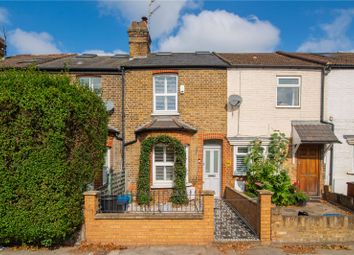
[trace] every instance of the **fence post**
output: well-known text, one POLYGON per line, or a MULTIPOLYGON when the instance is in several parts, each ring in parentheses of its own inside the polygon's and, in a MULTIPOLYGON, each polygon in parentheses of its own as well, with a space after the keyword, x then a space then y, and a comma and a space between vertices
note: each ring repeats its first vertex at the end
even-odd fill
POLYGON ((271 241, 271 210, 272 204, 271 200, 273 193, 273 192, 266 190, 259 190, 258 193, 258 197, 259 227, 259 232, 258 230, 260 241, 263 243, 270 243, 271 241))
POLYGON ((89 229, 92 224, 99 205, 98 199, 100 192, 98 191, 87 191, 83 193, 84 197, 84 236, 83 240, 88 241, 89 237, 87 233, 93 230, 89 229))
POLYGON ((205 220, 207 225, 208 225, 207 229, 205 229, 208 234, 207 235, 207 242, 211 242, 214 241, 214 205, 215 207, 214 200, 214 191, 202 191, 201 195, 202 195, 204 211, 203 212, 204 216, 204 220, 205 220))

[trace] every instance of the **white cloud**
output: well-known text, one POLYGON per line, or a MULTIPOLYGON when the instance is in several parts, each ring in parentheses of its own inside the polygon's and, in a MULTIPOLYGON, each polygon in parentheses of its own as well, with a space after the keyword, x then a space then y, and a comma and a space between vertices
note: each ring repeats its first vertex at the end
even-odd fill
POLYGON ((5 24, 9 22, 9 18, 8 17, 9 15, 7 9, 0 7, 0 24, 5 24))
POLYGON ((17 29, 9 32, 9 42, 10 46, 14 47, 16 52, 19 54, 40 54, 59 53, 61 52, 57 47, 52 36, 46 32, 39 32, 41 33, 34 32, 30 32, 24 31, 20 29, 17 29))
MULTIPOLYGON (((165 36, 172 32, 175 27, 177 26, 181 11, 185 8, 191 9, 198 8, 202 2, 195 0, 176 0, 172 1, 168 0, 160 0, 153 3, 151 10, 153 10, 158 6, 160 6, 153 14, 149 23, 150 32, 152 39, 154 39, 165 36)), ((102 14, 107 15, 112 15, 117 17, 122 18, 130 23, 132 21, 140 21, 141 16, 148 16, 149 4, 150 0, 141 0, 119 1, 109 1, 99 0, 99 6, 102 14)))
POLYGON ((116 54, 128 54, 127 52, 117 49, 118 50, 114 50, 111 52, 107 52, 103 50, 97 49, 90 49, 92 50, 87 50, 82 53, 85 54, 96 54, 100 56, 112 56, 116 54))
POLYGON ((342 51, 350 51, 354 46, 350 39, 347 37, 347 32, 352 23, 352 20, 354 16, 354 9, 349 9, 345 10, 339 10, 338 14, 332 23, 324 24, 321 25, 320 28, 323 33, 323 37, 313 37, 301 44, 297 51, 308 52, 319 52, 342 51))
POLYGON ((189 14, 183 16, 181 25, 176 34, 160 42, 159 47, 159 51, 184 51, 207 50, 222 52, 234 52, 257 51, 261 52, 274 50, 280 39, 279 36, 280 32, 276 27, 269 22, 260 20, 255 16, 244 18, 232 13, 222 10, 216 10, 214 11, 203 11, 197 15, 189 14))

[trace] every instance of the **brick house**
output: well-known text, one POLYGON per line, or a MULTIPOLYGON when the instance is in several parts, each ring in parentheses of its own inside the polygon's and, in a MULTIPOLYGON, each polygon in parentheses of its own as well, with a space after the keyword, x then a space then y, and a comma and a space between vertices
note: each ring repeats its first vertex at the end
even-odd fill
POLYGON ((330 125, 324 123, 321 117, 322 105, 321 82, 323 70, 322 65, 315 63, 293 58, 277 53, 265 53, 225 54, 220 53, 219 56, 230 64, 228 71, 228 94, 229 100, 228 109, 227 132, 228 140, 233 147, 233 177, 235 181, 235 189, 244 189, 244 179, 247 169, 243 160, 248 153, 250 142, 256 138, 261 139, 266 153, 270 140, 270 135, 275 131, 284 132, 291 142, 287 164, 292 181, 299 183, 300 189, 312 196, 319 197, 323 190, 325 174, 323 162, 327 150, 337 139, 331 129, 330 125), (231 102, 235 99, 236 103, 231 102))

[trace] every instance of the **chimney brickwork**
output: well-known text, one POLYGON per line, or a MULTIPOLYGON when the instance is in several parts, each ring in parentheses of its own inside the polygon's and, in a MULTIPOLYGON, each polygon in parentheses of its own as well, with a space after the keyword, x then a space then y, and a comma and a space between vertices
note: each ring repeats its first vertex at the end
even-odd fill
POLYGON ((128 30, 129 40, 130 57, 132 58, 145 57, 150 53, 150 49, 151 39, 149 33, 148 25, 148 21, 146 17, 143 17, 141 21, 139 22, 133 21, 131 25, 128 30))

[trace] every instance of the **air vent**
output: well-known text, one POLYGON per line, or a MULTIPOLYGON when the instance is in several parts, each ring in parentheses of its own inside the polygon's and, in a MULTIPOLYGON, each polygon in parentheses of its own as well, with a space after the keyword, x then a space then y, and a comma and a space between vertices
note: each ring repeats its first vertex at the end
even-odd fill
POLYGON ((77 58, 92 58, 97 57, 97 54, 84 54, 77 56, 77 58))
POLYGON ((209 51, 196 51, 195 54, 198 55, 209 55, 212 53, 209 51))
POLYGON ((156 55, 159 56, 171 56, 172 54, 172 52, 157 52, 156 55))
POLYGON ((113 58, 127 58, 130 56, 127 54, 115 54, 115 55, 111 57, 113 58))

